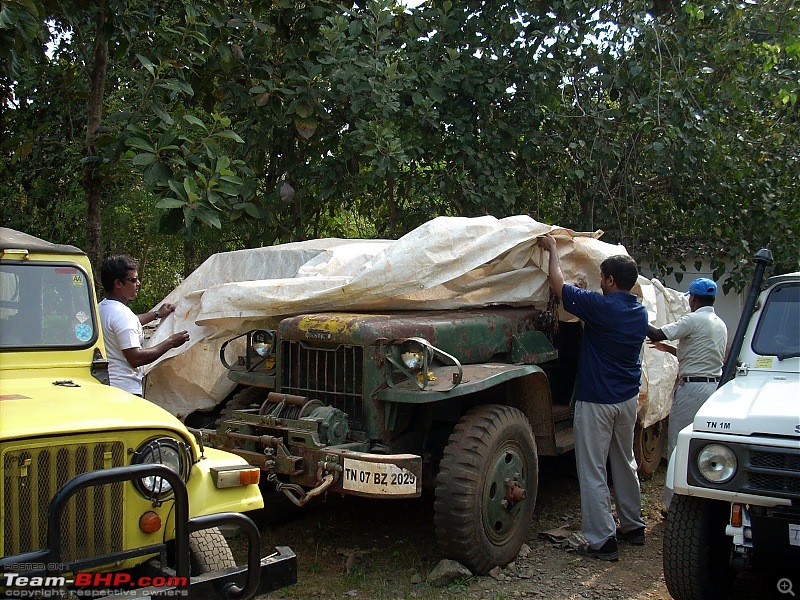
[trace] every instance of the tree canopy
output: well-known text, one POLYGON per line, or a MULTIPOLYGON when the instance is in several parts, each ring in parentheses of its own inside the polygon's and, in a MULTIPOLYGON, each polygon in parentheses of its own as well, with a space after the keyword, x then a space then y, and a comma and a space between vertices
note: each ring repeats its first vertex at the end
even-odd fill
POLYGON ((753 251, 770 246, 781 270, 798 269, 800 142, 800 7, 792 0, 717 2, 639 1, 461 2, 430 0, 411 10, 391 0, 340 3, 275 1, 9 0, 0 9, 2 115, 0 125, 0 187, 3 223, 52 240, 84 246, 95 261, 112 252, 128 252, 149 265, 150 276, 163 281, 154 299, 212 252, 318 237, 397 237, 436 215, 530 214, 536 219, 581 230, 604 229, 606 241, 622 243, 635 258, 658 273, 689 256, 706 258, 718 276, 731 269, 731 285, 743 287, 753 251))

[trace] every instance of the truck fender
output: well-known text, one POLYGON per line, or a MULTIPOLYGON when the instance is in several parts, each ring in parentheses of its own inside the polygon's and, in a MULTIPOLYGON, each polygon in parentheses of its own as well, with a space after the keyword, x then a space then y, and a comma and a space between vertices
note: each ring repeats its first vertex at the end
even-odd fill
POLYGON ((551 392, 549 380, 545 372, 537 367, 535 371, 508 382, 506 403, 520 409, 527 417, 532 427, 535 437, 539 454, 545 456, 556 456, 572 448, 571 423, 573 411, 570 405, 554 405, 551 392), (568 427, 559 426, 558 421, 567 422, 568 427), (559 430, 565 433, 557 436, 559 430))

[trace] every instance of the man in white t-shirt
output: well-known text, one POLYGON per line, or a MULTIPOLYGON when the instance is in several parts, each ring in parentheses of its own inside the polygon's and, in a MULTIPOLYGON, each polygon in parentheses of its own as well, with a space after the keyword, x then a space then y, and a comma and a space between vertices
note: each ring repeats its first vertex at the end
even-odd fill
POLYGON ((101 269, 101 281, 107 297, 99 303, 99 311, 109 365, 109 378, 112 385, 142 397, 143 393, 142 381, 143 377, 142 366, 153 362, 165 354, 169 350, 180 346, 190 339, 187 331, 178 332, 155 346, 145 348, 142 325, 147 324, 159 318, 165 318, 176 309, 172 304, 164 304, 155 311, 137 315, 128 307, 128 303, 137 295, 141 282, 138 276, 138 264, 125 254, 106 258, 101 269))
MULTIPOLYGON (((689 286, 689 305, 691 312, 674 322, 664 325, 659 329, 649 324, 648 337, 655 348, 676 355, 679 363, 679 377, 674 389, 673 402, 669 417, 667 457, 671 456, 676 445, 678 433, 685 427, 692 423, 699 408, 717 388, 725 357, 727 341, 727 329, 724 322, 716 315, 713 306, 717 291, 717 284, 709 278, 697 278, 689 286), (661 343, 665 340, 678 340, 677 347, 661 343)), ((664 502, 668 510, 673 493, 665 486, 663 497, 664 502)))

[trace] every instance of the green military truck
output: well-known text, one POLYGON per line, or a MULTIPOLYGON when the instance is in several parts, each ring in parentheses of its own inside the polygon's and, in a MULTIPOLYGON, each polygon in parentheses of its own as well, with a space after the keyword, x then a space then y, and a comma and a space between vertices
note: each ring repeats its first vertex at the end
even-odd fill
MULTIPOLYGON (((580 323, 560 323, 555 312, 530 308, 493 307, 476 309, 404 312, 304 314, 284 319, 275 330, 254 330, 226 342, 219 353, 231 379, 238 384, 213 426, 201 429, 203 443, 236 453, 262 469, 273 493, 277 491, 299 507, 325 492, 376 498, 409 498, 432 492, 435 496, 435 526, 441 552, 480 574, 513 561, 526 538, 537 498, 538 456, 556 456, 572 449, 572 399, 582 334, 580 323)), ((638 458, 651 470, 661 458, 661 423, 637 434, 638 458)))

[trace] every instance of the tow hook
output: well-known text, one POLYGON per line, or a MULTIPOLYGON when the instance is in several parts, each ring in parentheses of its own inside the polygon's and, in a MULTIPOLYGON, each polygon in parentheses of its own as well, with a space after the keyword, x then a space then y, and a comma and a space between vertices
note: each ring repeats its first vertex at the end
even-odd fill
POLYGON ((322 467, 332 467, 335 472, 337 465, 330 465, 326 462, 320 464, 320 468, 317 471, 317 477, 318 485, 308 491, 299 485, 291 483, 281 482, 273 472, 267 476, 267 480, 275 484, 276 490, 284 494, 296 506, 301 507, 308 503, 311 499, 325 492, 334 482, 338 473, 331 473, 322 467))

